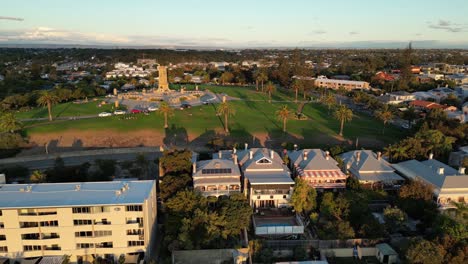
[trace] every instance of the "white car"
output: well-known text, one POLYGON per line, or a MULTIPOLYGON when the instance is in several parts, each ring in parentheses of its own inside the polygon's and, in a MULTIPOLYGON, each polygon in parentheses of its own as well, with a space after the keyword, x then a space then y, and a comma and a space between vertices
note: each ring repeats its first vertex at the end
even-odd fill
POLYGON ((156 106, 150 106, 150 108, 149 106, 147 110, 151 112, 157 111, 160 109, 156 106))
POLYGON ((114 113, 114 115, 122 115, 126 114, 126 111, 122 110, 115 110, 114 113))
POLYGON ((100 112, 98 116, 101 117, 108 117, 112 115, 111 113, 107 112, 102 112, 101 114, 100 112))

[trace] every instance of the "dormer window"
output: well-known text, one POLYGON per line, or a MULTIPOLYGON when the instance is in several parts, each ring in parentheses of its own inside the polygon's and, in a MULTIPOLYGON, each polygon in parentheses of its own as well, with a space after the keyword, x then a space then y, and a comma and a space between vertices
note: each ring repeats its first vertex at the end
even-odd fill
POLYGON ((255 163, 260 164, 272 164, 272 161, 266 158, 263 158, 259 160, 255 163))

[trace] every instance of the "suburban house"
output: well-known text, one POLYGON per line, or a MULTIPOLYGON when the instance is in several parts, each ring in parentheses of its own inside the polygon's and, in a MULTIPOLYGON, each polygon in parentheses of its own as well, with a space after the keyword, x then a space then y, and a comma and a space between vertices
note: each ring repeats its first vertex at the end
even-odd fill
POLYGON ((411 160, 398 163, 393 165, 393 166, 400 174, 409 179, 415 180, 419 180, 433 187, 434 189, 434 197, 437 202, 437 204, 443 208, 451 208, 451 201, 458 202, 468 203, 468 176, 465 172, 465 168, 461 168, 457 170, 433 158, 431 154, 428 160, 423 161, 411 160))
POLYGON ((395 173, 395 171, 387 161, 382 158, 381 152, 375 153, 369 150, 356 150, 344 153, 340 155, 344 163, 344 171, 359 180, 360 183, 369 188, 396 189, 405 181, 402 177, 395 173))
POLYGON ((334 89, 336 90, 341 88, 341 87, 347 90, 361 89, 362 90, 366 89, 366 90, 370 89, 370 86, 368 82, 360 81, 338 80, 340 79, 329 79, 324 76, 320 76, 316 79, 315 79, 314 83, 316 87, 320 87, 334 89))
POLYGON ((341 171, 336 160, 331 157, 328 151, 324 151, 320 149, 305 149, 301 150, 288 151, 288 156, 290 160, 290 166, 293 173, 294 177, 299 177, 305 180, 313 187, 320 190, 331 189, 331 190, 344 189, 346 186, 346 181, 347 175, 341 171))
POLYGON ((398 92, 389 93, 380 97, 380 100, 388 104, 398 104, 408 102, 415 100, 415 96, 413 94, 403 91, 396 91, 398 92))
POLYGON ((221 151, 217 156, 210 160, 204 160, 193 163, 193 181, 194 189, 200 191, 205 196, 213 196, 217 197, 223 195, 229 195, 232 193, 239 193, 241 190, 241 184, 240 180, 241 174, 237 162, 237 157, 227 153, 223 154, 221 151))
POLYGON ((248 197, 250 204, 253 208, 274 208, 289 207, 289 201, 293 190, 294 182, 291 178, 289 169, 283 162, 282 158, 275 151, 264 148, 256 148, 248 149, 247 146, 244 150, 238 151, 234 150, 232 155, 237 156, 240 165, 244 183, 244 192, 248 197))
POLYGON ((429 111, 433 109, 438 108, 445 110, 443 111, 448 111, 453 112, 457 110, 457 108, 453 106, 442 105, 434 102, 420 100, 416 100, 411 102, 410 101, 409 105, 419 110, 429 111))

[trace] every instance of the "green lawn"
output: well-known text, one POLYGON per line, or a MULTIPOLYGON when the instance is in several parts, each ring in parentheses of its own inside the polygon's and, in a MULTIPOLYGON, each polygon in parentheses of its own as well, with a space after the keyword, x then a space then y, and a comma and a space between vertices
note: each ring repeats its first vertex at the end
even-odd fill
MULTIPOLYGON (((231 101, 237 112, 230 120, 231 137, 240 142, 251 141, 253 136, 266 138, 271 141, 295 141, 304 145, 323 146, 338 143, 337 136, 339 128, 339 122, 329 115, 326 107, 316 103, 309 103, 304 106, 303 113, 308 116, 309 120, 289 120, 287 126, 288 134, 283 134, 281 121, 276 118, 275 113, 282 105, 287 105, 295 113, 299 104, 291 103, 275 103, 271 104, 266 101, 231 101)), ((77 120, 73 121, 59 121, 45 125, 35 125, 26 129, 26 134, 63 131, 71 129, 86 130, 103 130, 110 129, 123 132, 144 129, 156 130, 166 134, 183 132, 194 137, 212 136, 223 127, 222 118, 216 115, 216 105, 206 105, 184 110, 175 109, 175 115, 169 118, 170 130, 164 132, 163 125, 163 117, 157 113, 152 113, 148 115, 135 115, 137 119, 123 120, 121 116, 77 120)), ((355 114, 352 121, 345 124, 344 133, 345 138, 353 141, 358 137, 362 147, 367 144, 382 145, 394 142, 404 136, 402 131, 388 125, 385 135, 382 135, 382 123, 372 118, 355 114)), ((250 88, 206 86, 212 91, 218 93, 222 92, 232 96, 243 98, 254 98, 258 100, 267 100, 267 96, 261 94, 250 88)), ((86 105, 54 106, 54 113, 61 112, 55 108, 67 109, 63 113, 70 113, 72 108, 80 114, 105 111, 96 107, 97 102, 93 102, 86 105)), ((291 100, 289 96, 277 92, 276 99, 291 100)))
MULTIPOLYGON (((98 107, 99 102, 103 102, 103 99, 98 99, 100 100, 94 101, 90 100, 90 102, 81 104, 77 104, 70 102, 60 104, 52 106, 52 114, 54 118, 58 117, 75 116, 91 115, 101 113, 99 112, 111 111, 113 105, 109 105, 109 104, 98 107)), ((44 118, 48 117, 47 107, 39 107, 28 111, 20 112, 15 113, 18 119, 39 118, 44 118)))

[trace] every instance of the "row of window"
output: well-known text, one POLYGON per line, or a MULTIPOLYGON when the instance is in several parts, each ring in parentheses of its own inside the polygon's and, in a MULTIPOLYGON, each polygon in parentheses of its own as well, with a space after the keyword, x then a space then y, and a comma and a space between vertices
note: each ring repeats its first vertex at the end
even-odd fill
POLYGON ((59 225, 57 220, 53 220, 51 221, 32 222, 20 222, 20 228, 31 228, 40 226, 42 227, 46 227, 57 226, 59 225))
MULTIPOLYGON (((72 212, 75 214, 80 214, 99 213, 109 212, 111 211, 111 207, 107 206, 98 206, 96 207, 76 207, 72 208, 72 212)), ((143 206, 141 205, 130 205, 126 206, 126 211, 143 211, 143 206)))
POLYGON ((48 250, 61 250, 61 247, 57 245, 48 246, 32 245, 24 245, 23 248, 24 251, 31 251, 48 250))
POLYGON ((8 247, 6 246, 0 246, 0 252, 4 253, 8 252, 8 247))
POLYGON ((112 231, 108 231, 104 230, 105 231, 94 231, 94 236, 92 231, 85 231, 75 232, 75 237, 97 237, 112 236, 112 231))
POLYGON ((128 241, 128 245, 129 247, 136 246, 144 246, 144 241, 128 241))

